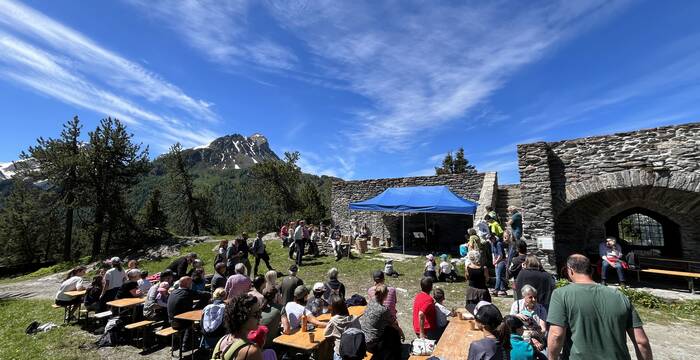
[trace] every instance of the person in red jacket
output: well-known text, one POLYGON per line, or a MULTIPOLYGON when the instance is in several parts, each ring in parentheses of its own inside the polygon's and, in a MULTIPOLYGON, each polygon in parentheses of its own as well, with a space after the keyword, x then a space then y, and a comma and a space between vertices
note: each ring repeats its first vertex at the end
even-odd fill
POLYGON ((434 340, 438 340, 439 335, 436 318, 436 310, 434 300, 430 294, 431 294, 433 283, 432 279, 428 277, 423 277, 420 282, 421 290, 415 297, 413 307, 413 326, 415 334, 420 338, 434 340))

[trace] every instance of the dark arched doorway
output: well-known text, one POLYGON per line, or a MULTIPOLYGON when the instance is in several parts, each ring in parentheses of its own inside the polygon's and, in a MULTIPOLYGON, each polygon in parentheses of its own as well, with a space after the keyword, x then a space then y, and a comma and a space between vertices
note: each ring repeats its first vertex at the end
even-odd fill
POLYGON ((620 240, 624 252, 634 251, 639 255, 658 257, 681 257, 683 252, 679 225, 674 222, 667 217, 651 210, 639 207, 634 207, 621 212, 609 219, 605 224, 606 236, 613 236, 620 240))

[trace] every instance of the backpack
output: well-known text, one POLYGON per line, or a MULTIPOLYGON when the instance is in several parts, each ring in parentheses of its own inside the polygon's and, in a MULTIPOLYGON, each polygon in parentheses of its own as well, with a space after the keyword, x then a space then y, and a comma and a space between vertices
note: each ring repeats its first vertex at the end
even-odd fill
POLYGON ((124 334, 124 322, 120 318, 117 317, 109 319, 105 328, 104 334, 98 339, 96 343, 98 347, 115 347, 121 344, 125 343, 124 334))
POLYGON ((203 332, 207 334, 213 333, 219 329, 223 322, 224 314, 225 304, 210 304, 205 307, 202 312, 202 320, 201 324, 203 332))
POLYGON ((348 328, 342 333, 340 338, 339 355, 344 360, 362 360, 366 355, 366 348, 365 335, 360 329, 354 328, 348 328))
POLYGON ((353 294, 346 302, 347 307, 354 306, 366 306, 367 302, 365 298, 358 294, 353 294))
POLYGON ((223 353, 220 347, 223 340, 227 336, 223 336, 217 343, 213 351, 211 360, 231 360, 236 358, 238 353, 241 349, 247 345, 251 344, 245 340, 241 339, 235 340, 223 353))

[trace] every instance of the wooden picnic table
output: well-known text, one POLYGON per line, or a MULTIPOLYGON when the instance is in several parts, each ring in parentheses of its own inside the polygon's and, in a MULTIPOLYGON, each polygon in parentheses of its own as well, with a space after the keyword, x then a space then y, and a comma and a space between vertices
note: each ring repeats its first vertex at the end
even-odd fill
MULTIPOLYGON (((463 320, 459 318, 451 318, 446 329, 437 344, 432 355, 444 359, 467 359, 468 355, 469 347, 472 342, 483 338, 483 334, 481 330, 472 330, 471 324, 475 320, 463 320)), ((420 356, 412 355, 408 360, 425 360, 430 356, 420 356)))
MULTIPOLYGON (((364 313, 366 306, 350 306, 348 309, 350 315, 357 317, 361 316, 364 313)), ((317 318, 320 321, 329 321, 332 317, 331 313, 320 314, 317 318)))
POLYGON ((127 308, 132 307, 146 303, 145 302, 145 298, 126 298, 122 299, 119 299, 108 302, 107 305, 117 308, 127 308))
POLYGON ((305 351, 312 351, 317 349, 325 339, 324 332, 325 328, 316 327, 313 331, 302 332, 300 329, 293 333, 289 334, 283 334, 277 337, 273 341, 274 343, 299 349, 305 351), (314 333, 314 341, 311 343, 309 333, 314 333))
POLYGON ((70 291, 64 292, 64 294, 72 297, 76 297, 83 296, 86 294, 86 290, 77 290, 75 291, 70 291))
POLYGON ((176 319, 195 322, 196 321, 201 321, 203 312, 203 310, 193 310, 175 316, 174 318, 176 319))

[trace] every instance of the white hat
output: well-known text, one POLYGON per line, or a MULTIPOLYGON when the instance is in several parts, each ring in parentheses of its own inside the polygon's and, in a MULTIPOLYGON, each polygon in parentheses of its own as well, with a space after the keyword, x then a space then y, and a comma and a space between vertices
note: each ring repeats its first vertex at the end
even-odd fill
POLYGON ((325 291, 325 286, 324 284, 320 282, 316 282, 313 287, 313 291, 315 292, 320 291, 325 291))
POLYGON ((114 264, 115 263, 121 263, 121 259, 118 257, 112 257, 110 261, 114 264))

